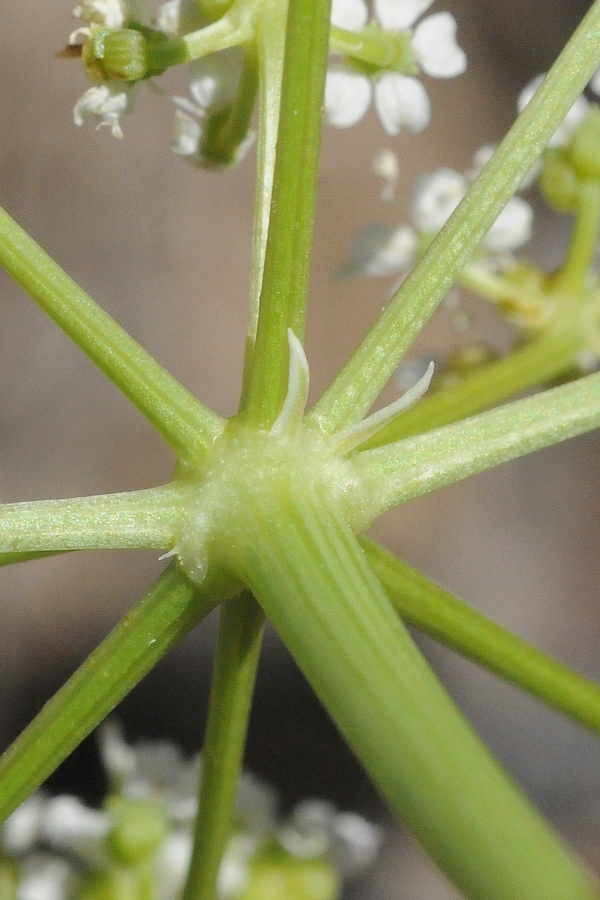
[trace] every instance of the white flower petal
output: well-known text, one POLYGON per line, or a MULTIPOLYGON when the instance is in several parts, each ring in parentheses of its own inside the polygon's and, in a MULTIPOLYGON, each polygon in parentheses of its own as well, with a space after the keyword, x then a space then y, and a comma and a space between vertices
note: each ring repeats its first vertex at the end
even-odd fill
POLYGON ((343 69, 334 69, 327 72, 324 103, 326 120, 332 125, 339 128, 344 128, 352 126, 362 119, 370 104, 372 92, 371 83, 366 76, 343 69))
POLYGON ((351 253, 352 259, 346 270, 350 274, 355 272, 368 276, 386 276, 392 274, 398 274, 411 265, 414 260, 417 247, 418 239, 413 229, 405 225, 392 229, 382 225, 372 224, 363 229, 354 242, 351 253))
POLYGON ((466 55, 456 42, 456 22, 453 16, 447 12, 441 12, 425 18, 417 27, 412 38, 411 45, 421 68, 427 74, 433 77, 446 78, 454 77, 464 72, 467 66, 466 55))
POLYGON ((123 134, 120 124, 120 116, 131 108, 131 97, 130 90, 124 90, 122 84, 106 83, 89 88, 75 104, 73 115, 75 125, 81 126, 85 118, 91 116, 98 117, 100 121, 98 127, 106 126, 110 128, 113 137, 122 138, 123 134))
POLYGON ((180 109, 176 109, 175 114, 175 123, 173 135, 171 143, 171 150, 177 154, 183 156, 192 156, 198 152, 202 131, 200 124, 190 115, 180 109))
POLYGON ((36 793, 31 796, 9 816, 2 828, 2 847, 10 854, 22 854, 30 850, 39 838, 41 833, 45 803, 45 799, 42 794, 36 793))
POLYGON ((440 230, 459 203, 466 192, 468 185, 466 178, 459 173, 448 168, 443 168, 428 176, 421 176, 416 183, 412 209, 412 219, 418 231, 429 233, 435 233, 440 230))
POLYGON ((434 0, 374 0, 374 7, 376 18, 385 29, 394 30, 400 30, 410 28, 414 23, 431 5, 434 0))
POLYGON ((184 885, 192 854, 193 839, 190 831, 177 829, 169 834, 158 850, 156 860, 156 881, 155 885, 157 900, 169 900, 180 895, 184 885))
POLYGON ((171 37, 175 37, 179 34, 181 13, 181 0, 167 0, 159 6, 155 20, 156 28, 163 32, 171 37))
POLYGON ((531 236, 533 217, 533 211, 530 205, 520 197, 513 197, 508 202, 492 226, 490 230, 482 242, 482 246, 491 253, 505 253, 513 251, 527 242, 531 236))
POLYGON ((60 795, 48 801, 44 817, 44 838, 54 848, 73 852, 92 863, 102 859, 103 853, 102 845, 112 826, 111 820, 108 814, 85 806, 78 798, 67 795, 60 795))
POLYGON ((37 854, 25 861, 21 878, 17 891, 17 900, 66 900, 70 896, 74 874, 68 863, 63 860, 44 854, 37 854))
POLYGON ((123 0, 83 0, 80 4, 74 8, 72 13, 75 18, 79 18, 88 23, 97 25, 112 29, 123 29, 129 17, 129 11, 127 3, 123 0))
POLYGON ((237 94, 243 61, 243 51, 238 47, 232 47, 194 61, 189 64, 190 82, 190 92, 193 98, 200 108, 216 111, 223 109, 233 102, 237 94))
POLYGON ((373 863, 378 855, 383 837, 382 830, 369 822, 361 816, 353 813, 340 813, 335 818, 330 850, 330 854, 337 868, 344 878, 354 877, 359 871, 373 863))
POLYGON ((388 135, 398 134, 403 126, 416 133, 426 127, 430 120, 430 103, 426 90, 418 79, 393 73, 385 73, 378 78, 375 87, 375 105, 384 129, 388 135))
POLYGON ((368 20, 368 9, 364 0, 332 0, 331 19, 332 24, 338 27, 354 31, 358 31, 364 28, 368 20))
MULTIPOLYGON (((576 129, 586 117, 589 109, 589 103, 582 94, 575 101, 556 131, 548 143, 549 147, 559 147, 567 144, 576 129)), ((542 74, 532 79, 520 93, 517 103, 518 111, 521 112, 530 101, 546 75, 542 74)))

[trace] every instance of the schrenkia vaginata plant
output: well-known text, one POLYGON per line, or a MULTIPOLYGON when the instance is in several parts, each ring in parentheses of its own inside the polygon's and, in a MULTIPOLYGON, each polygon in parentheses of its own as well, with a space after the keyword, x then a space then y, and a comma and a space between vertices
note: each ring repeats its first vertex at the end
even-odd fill
MULTIPOLYGON (((0 261, 7 271, 151 422, 177 454, 172 483, 140 491, 66 500, 6 504, 1 508, 0 561, 4 566, 47 554, 84 549, 156 548, 172 559, 159 580, 41 711, 0 760, 0 812, 5 820, 180 638, 220 604, 221 616, 194 838, 184 900, 214 899, 221 860, 229 838, 263 624, 269 618, 382 795, 465 896, 479 900, 582 900, 600 896, 598 882, 521 795, 457 710, 415 647, 402 621, 410 622, 600 733, 600 688, 469 608, 364 536, 374 519, 393 506, 508 460, 600 425, 600 374, 586 374, 598 364, 600 291, 593 264, 600 222, 600 112, 581 97, 600 61, 600 1, 596 0, 552 69, 522 100, 522 112, 501 144, 464 177, 445 169, 419 184, 410 226, 359 237, 351 266, 367 275, 410 269, 368 334, 316 404, 306 412, 309 372, 302 346, 323 110, 333 124, 344 127, 358 120, 373 98, 386 132, 422 129, 429 119, 428 98, 418 74, 451 77, 464 70, 464 55, 454 42, 455 22, 446 12, 419 19, 432 0, 374 0, 374 18, 360 0, 258 0, 169 0, 152 20, 138 1, 84 0, 75 12, 83 22, 64 52, 81 57, 93 85, 75 106, 75 122, 94 114, 118 136, 136 84, 189 62, 192 99, 176 97, 175 150, 196 164, 218 168, 233 164, 246 153, 255 104, 258 99, 257 180, 246 353, 239 411, 228 422, 204 406, 125 333, 10 217, 0 211, 0 261), (397 402, 368 416, 370 408, 435 309, 457 280, 493 304, 516 325, 520 339, 504 357, 455 360, 429 385, 431 370, 397 402), (563 264, 551 276, 511 256, 529 229, 529 207, 513 194, 535 176, 549 205, 574 218, 570 244, 563 264), (557 379, 565 383, 493 409, 499 402, 557 379)), ((81 887, 78 897, 159 897, 147 863, 163 831, 144 807, 126 828, 111 832, 116 870, 81 887), (127 880, 136 861, 143 867, 143 881, 127 880)), ((228 896, 334 897, 338 888, 327 886, 256 892, 238 884, 228 896)), ((19 897, 17 866, 4 857, 0 870, 5 897, 19 897)), ((392 186, 393 156, 378 159, 392 186)))

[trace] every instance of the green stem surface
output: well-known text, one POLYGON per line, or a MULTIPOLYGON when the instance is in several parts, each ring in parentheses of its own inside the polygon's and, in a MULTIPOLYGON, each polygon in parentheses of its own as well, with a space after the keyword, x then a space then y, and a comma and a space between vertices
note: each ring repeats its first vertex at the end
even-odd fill
POLYGON ((540 816, 532 809, 466 723, 417 650, 374 575, 353 533, 307 493, 306 485, 284 482, 267 497, 247 495, 243 522, 232 523, 229 548, 232 565, 251 588, 325 706, 386 799, 466 897, 479 900, 587 900, 598 895, 592 879, 575 861, 540 816))
POLYGON ((4 819, 39 786, 78 745, 115 707, 173 646, 213 609, 215 602, 210 596, 203 595, 173 563, 161 576, 158 581, 91 654, 69 680, 46 704, 30 724, 0 758, 0 822, 4 819))
POLYGON ((321 139, 322 110, 329 32, 330 0, 289 0, 281 101, 271 207, 255 343, 247 348, 241 409, 248 425, 265 429, 272 425, 285 398, 289 363, 287 331, 289 327, 301 341, 304 334, 310 258, 315 210, 317 177, 321 139))
POLYGON ((588 181, 579 184, 578 200, 574 226, 566 261, 557 274, 553 287, 553 293, 571 295, 578 299, 583 294, 597 250, 600 221, 600 183, 596 181, 588 181))
POLYGON ((202 404, 161 366, 78 286, 4 210, 0 209, 0 264, 91 360, 148 419, 171 446, 182 461, 197 461, 222 431, 224 421, 202 404))
POLYGON ((388 509, 429 492, 510 460, 591 430, 600 425, 600 372, 577 381, 481 414, 475 417, 379 448, 358 453, 353 459, 356 474, 362 485, 373 520, 388 509))
POLYGON ((361 449, 369 449, 411 436, 472 416, 511 398, 522 391, 539 386, 572 370, 577 353, 582 350, 582 339, 577 330, 571 328, 563 330, 554 329, 527 343, 504 358, 490 363, 480 370, 467 376, 456 384, 427 396, 401 415, 369 441, 362 445, 361 449))
POLYGON ((405 621, 507 681, 532 694, 545 703, 567 715, 579 724, 600 736, 600 687, 489 619, 402 561, 396 558, 372 541, 363 537, 360 542, 375 573, 381 582, 393 606, 405 621))
POLYGON ((368 410, 429 318, 450 288, 505 205, 533 165, 576 98, 583 90, 597 67, 600 53, 600 3, 596 0, 531 101, 523 111, 461 203, 401 286, 358 348, 310 413, 310 417, 325 431, 331 432, 360 420, 368 410))
POLYGON ((24 554, 41 551, 46 552, 89 549, 148 548, 169 549, 173 546, 175 525, 181 514, 181 491, 169 485, 148 490, 61 500, 33 501, 0 505, 0 553, 24 554))
POLYGON ((202 773, 199 797, 199 811, 195 826, 193 854, 182 900, 215 900, 218 874, 222 858, 231 834, 235 808, 237 786, 242 765, 247 729, 264 624, 264 613, 250 594, 246 593, 221 604, 221 617, 210 698, 209 713, 202 755, 202 773))

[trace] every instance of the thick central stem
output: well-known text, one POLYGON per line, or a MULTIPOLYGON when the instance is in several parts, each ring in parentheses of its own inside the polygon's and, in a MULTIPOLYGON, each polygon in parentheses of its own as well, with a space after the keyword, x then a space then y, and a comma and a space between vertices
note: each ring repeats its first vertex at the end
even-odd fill
POLYGON ((594 884, 498 766, 445 693, 396 616, 349 527, 319 501, 319 487, 279 472, 268 492, 256 491, 256 481, 237 485, 245 515, 222 520, 227 532, 222 537, 224 560, 252 590, 317 693, 389 803, 468 898, 479 900, 589 900, 596 895, 594 884))

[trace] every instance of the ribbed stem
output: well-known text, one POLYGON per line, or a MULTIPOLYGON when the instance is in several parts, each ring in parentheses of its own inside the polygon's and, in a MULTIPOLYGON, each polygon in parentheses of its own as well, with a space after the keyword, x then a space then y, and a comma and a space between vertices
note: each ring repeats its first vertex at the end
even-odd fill
POLYGON ((506 405, 463 421, 371 450, 357 453, 352 460, 356 474, 362 484, 372 520, 392 507, 500 464, 591 430, 600 426, 600 372, 585 378, 506 405))
POLYGON ((0 758, 0 821, 4 820, 27 796, 40 786, 57 767, 182 637, 214 608, 215 600, 201 593, 173 563, 148 592, 89 656, 69 680, 45 705, 40 712, 0 758))
POLYGON ((89 549, 150 548, 170 549, 173 545, 175 525, 181 514, 181 490, 169 486, 154 489, 60 500, 32 501, 1 505, 0 553, 25 553, 89 549))
POLYGON ((474 415, 509 399, 527 389, 540 386, 572 370, 577 353, 581 351, 583 340, 577 328, 555 329, 528 343, 501 359, 490 363, 480 370, 463 378, 456 384, 428 395, 360 448, 367 449, 384 445, 396 440, 415 435, 474 415))
POLYGON ((264 623, 264 614, 252 596, 247 593, 222 603, 218 642, 212 680, 208 720, 204 739, 198 815, 195 826, 193 854, 182 900, 215 900, 219 869, 232 829, 237 787, 242 764, 247 728, 264 623))
POLYGON ((0 264, 91 360, 148 419, 172 447, 181 460, 194 462, 201 458, 223 429, 223 420, 202 404, 162 367, 78 286, 6 212, 0 209, 0 264))
POLYGON ((244 503, 244 521, 232 523, 229 546, 230 561, 252 589, 325 706, 379 788, 393 808, 462 891, 473 900, 590 900, 598 895, 591 877, 577 864, 538 814, 530 807, 460 715, 417 650, 388 601, 350 530, 308 497, 305 483, 296 487, 283 481, 268 497, 248 494, 244 503))
POLYGON ((247 348, 241 409, 247 424, 266 429, 273 424, 285 397, 289 362, 287 331, 289 327, 301 341, 304 333, 316 195, 317 174, 320 152, 323 97, 328 48, 330 0, 289 0, 281 100, 283 114, 279 116, 277 147, 269 225, 255 343, 247 348))
POLYGON ((381 582, 392 604, 403 620, 504 679, 516 685, 600 736, 600 686, 582 676, 494 622, 364 536, 360 542, 375 573, 381 582))

